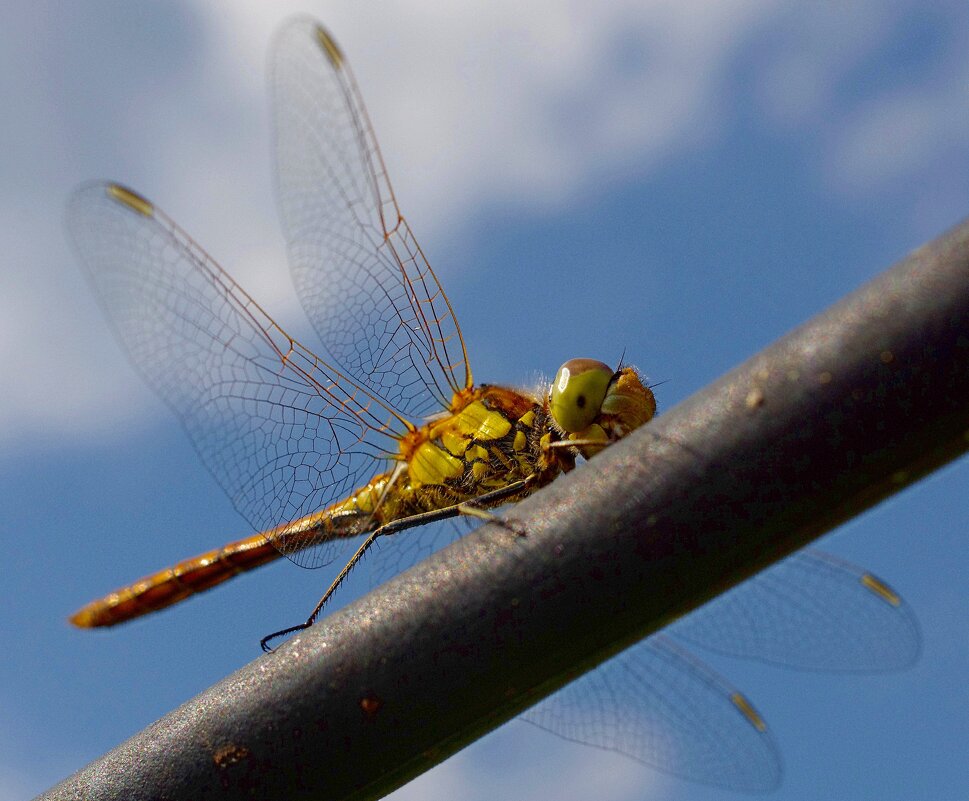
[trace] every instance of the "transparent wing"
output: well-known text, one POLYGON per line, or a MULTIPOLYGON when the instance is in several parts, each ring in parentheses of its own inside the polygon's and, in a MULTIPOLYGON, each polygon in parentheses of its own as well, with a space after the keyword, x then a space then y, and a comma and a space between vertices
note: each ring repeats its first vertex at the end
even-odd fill
POLYGON ((561 737, 618 752, 657 769, 694 780, 738 790, 763 791, 778 786, 782 771, 778 750, 764 722, 747 700, 721 677, 662 635, 655 635, 630 648, 564 688, 525 713, 522 718, 561 737))
MULTIPOLYGON (((131 191, 114 184, 91 184, 81 187, 69 200, 67 224, 100 302, 136 368, 179 417, 203 461, 227 493, 235 508, 258 531, 266 531, 317 511, 342 498, 386 465, 386 454, 396 452, 398 436, 407 426, 376 399, 294 341, 196 244, 163 213, 131 191)), ((297 553, 281 539, 276 546, 298 564, 315 567, 332 561, 341 545, 320 541, 297 553)))
MULTIPOLYGON (((658 769, 695 780, 742 790, 768 790, 780 781, 781 769, 778 752, 763 720, 736 689, 673 640, 684 641, 731 655, 811 670, 874 671, 899 668, 914 662, 921 648, 916 616, 895 592, 874 575, 824 552, 809 550, 794 555, 635 646, 564 688, 523 715, 524 719, 569 740, 613 750, 658 769)), ((427 526, 413 532, 408 538, 389 538, 374 569, 375 583, 383 581, 454 540, 461 532, 447 526, 427 526)))
POLYGON ((913 664, 920 654, 921 640, 917 619, 903 599, 876 576, 836 557, 814 550, 804 550, 760 573, 668 627, 665 631, 677 639, 725 654, 812 670, 857 671, 866 672, 897 669, 913 664))
POLYGON ((392 405, 403 416, 412 418, 448 408, 455 391, 471 386, 472 378, 459 326, 444 292, 404 219, 400 214, 368 116, 348 63, 329 34, 313 20, 299 18, 287 24, 276 37, 271 63, 276 146, 276 169, 281 215, 294 281, 305 310, 328 353, 347 374, 392 405))

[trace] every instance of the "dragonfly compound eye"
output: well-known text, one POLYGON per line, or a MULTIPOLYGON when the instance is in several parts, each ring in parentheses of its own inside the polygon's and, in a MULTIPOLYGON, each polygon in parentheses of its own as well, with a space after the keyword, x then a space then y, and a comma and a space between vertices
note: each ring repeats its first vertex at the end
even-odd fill
POLYGON ((598 416, 609 385, 615 374, 607 364, 591 359, 582 358, 569 360, 558 371, 552 384, 550 396, 550 410, 554 419, 566 432, 573 433, 582 431, 592 424, 598 416))

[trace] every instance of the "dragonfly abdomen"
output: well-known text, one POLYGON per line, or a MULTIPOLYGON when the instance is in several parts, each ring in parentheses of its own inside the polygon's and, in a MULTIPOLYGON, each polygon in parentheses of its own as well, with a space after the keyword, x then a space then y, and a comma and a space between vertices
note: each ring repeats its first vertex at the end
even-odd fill
POLYGON ((259 534, 227 545, 220 549, 207 552, 145 577, 85 606, 70 617, 70 622, 79 627, 86 628, 111 626, 170 606, 190 596, 212 588, 240 573, 253 569, 279 557, 279 552, 263 535, 259 534))
POLYGON ((329 539, 348 538, 369 530, 380 523, 367 507, 368 499, 375 498, 390 474, 376 478, 344 501, 270 531, 253 535, 183 561, 148 576, 88 604, 71 616, 69 621, 80 628, 109 627, 160 610, 214 587, 241 573, 251 570, 285 555, 293 554, 329 539))

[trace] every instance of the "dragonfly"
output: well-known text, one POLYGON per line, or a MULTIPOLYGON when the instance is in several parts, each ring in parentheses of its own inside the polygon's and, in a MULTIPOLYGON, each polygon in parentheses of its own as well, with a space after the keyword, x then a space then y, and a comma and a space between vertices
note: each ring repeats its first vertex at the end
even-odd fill
MULTIPOLYGON (((425 524, 452 517, 496 519, 492 510, 525 497, 650 421, 657 401, 642 375, 634 367, 581 358, 563 364, 549 386, 534 391, 474 382, 465 341, 448 297, 401 212, 356 81, 342 49, 319 23, 302 17, 287 24, 276 37, 272 61, 277 188, 290 265, 299 297, 324 347, 319 356, 288 333, 168 215, 136 191, 113 181, 81 186, 68 201, 68 229, 97 298, 134 366, 179 418, 202 460, 255 534, 153 573, 84 606, 69 619, 80 628, 108 627, 160 610, 283 556, 308 569, 336 564, 359 541, 306 621, 264 637, 261 645, 313 625, 332 595, 379 538, 418 543, 425 524)), ((660 769, 740 789, 765 789, 780 778, 780 760, 763 718, 747 698, 689 653, 681 643, 703 643, 717 650, 815 668, 874 670, 906 664, 919 648, 915 621, 901 597, 874 575, 823 554, 804 552, 761 574, 712 605, 633 647, 527 714, 526 719, 563 737, 612 749, 660 769)))

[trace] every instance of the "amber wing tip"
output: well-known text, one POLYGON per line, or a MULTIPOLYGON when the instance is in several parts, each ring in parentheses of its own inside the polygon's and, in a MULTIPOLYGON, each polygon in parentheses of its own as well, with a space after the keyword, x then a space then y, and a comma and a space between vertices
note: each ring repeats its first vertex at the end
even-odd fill
POLYGON ((342 52, 330 33, 321 25, 317 24, 315 27, 315 33, 317 41, 325 53, 334 68, 338 70, 343 67, 344 57, 342 52))
POLYGON ((111 183, 106 186, 105 190, 109 197, 141 215, 147 217, 152 217, 154 214, 154 207, 151 202, 132 190, 119 184, 111 183))

